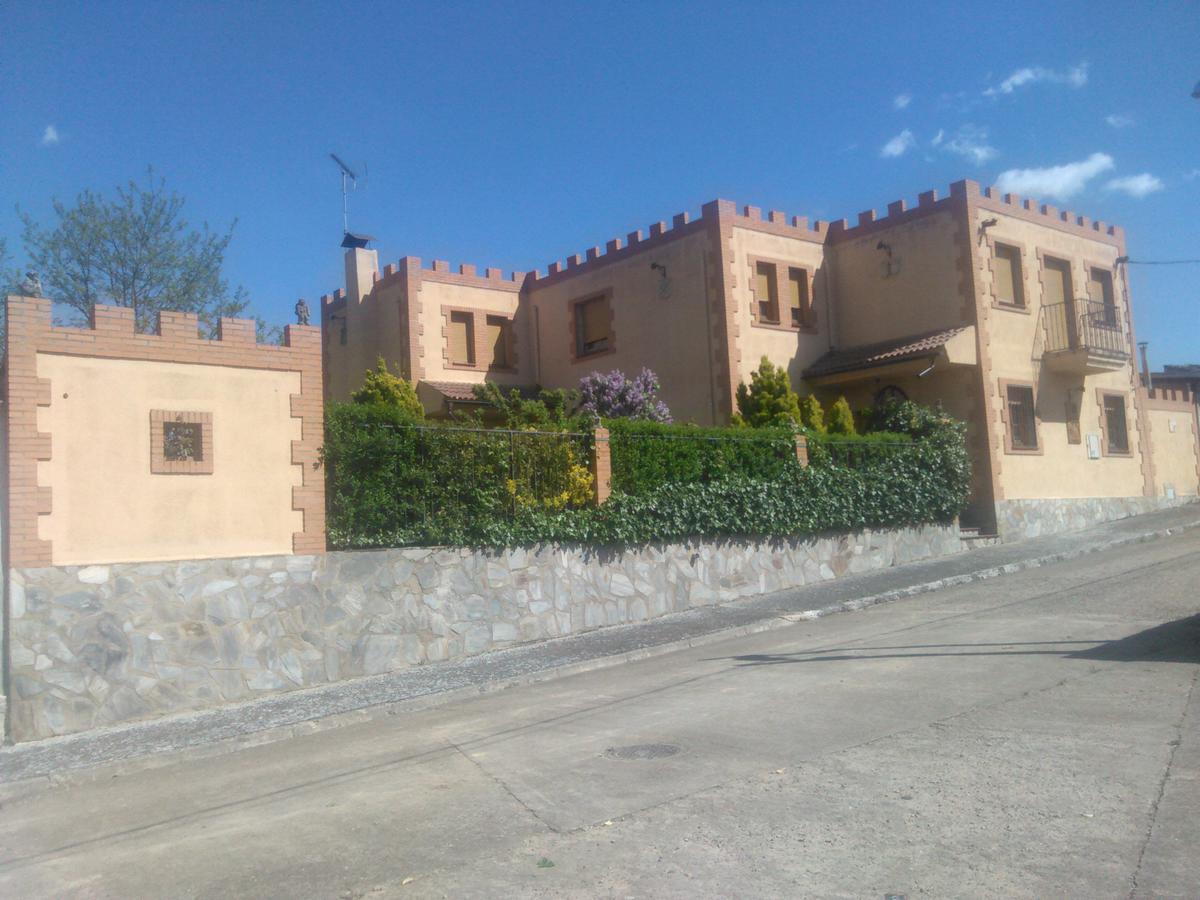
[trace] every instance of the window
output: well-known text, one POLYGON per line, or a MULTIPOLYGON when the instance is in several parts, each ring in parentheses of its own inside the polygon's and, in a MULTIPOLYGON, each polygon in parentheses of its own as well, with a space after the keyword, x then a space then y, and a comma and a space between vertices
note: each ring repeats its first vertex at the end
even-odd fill
POLYGON ((448 358, 451 365, 460 366, 475 366, 474 316, 471 312, 455 311, 449 313, 447 338, 448 358))
POLYGON ((1037 430, 1034 392, 1032 386, 1020 385, 1006 385, 1006 397, 1010 451, 1035 451, 1039 449, 1037 430))
POLYGON ((163 435, 163 459, 171 462, 203 460, 202 427, 199 423, 167 421, 162 423, 163 435))
POLYGON ((1125 455, 1130 453, 1125 406, 1125 399, 1122 395, 1114 394, 1102 394, 1102 421, 1104 441, 1104 455, 1125 455))
POLYGON ((1093 267, 1089 270, 1088 293, 1091 304, 1092 321, 1097 324, 1101 324, 1111 327, 1116 327, 1118 323, 1113 288, 1112 273, 1103 269, 1093 267))
POLYGON ((150 410, 150 454, 152 474, 213 474, 213 457, 212 413, 162 410, 150 410))
POLYGON ((788 295, 790 314, 790 325, 798 328, 808 323, 810 316, 810 297, 807 270, 798 268, 788 267, 788 295))
POLYGON ((574 308, 575 356, 580 358, 605 352, 611 349, 612 341, 610 320, 611 316, 609 298, 605 295, 576 302, 574 308))
POLYGON ((997 243, 995 247, 993 262, 993 291, 996 302, 1017 307, 1025 307, 1023 287, 1023 274, 1021 264, 1021 250, 1013 246, 997 243))
POLYGON ((486 339, 490 354, 490 366, 496 368, 512 368, 514 364, 513 354, 511 344, 511 320, 505 317, 496 315, 486 315, 486 339))
POLYGON ((1061 304, 1072 297, 1070 266, 1069 262, 1049 257, 1044 257, 1043 287, 1043 305, 1061 304))
POLYGON ((772 263, 760 261, 756 263, 755 272, 756 277, 755 286, 755 294, 757 305, 757 314, 759 321, 769 323, 778 324, 779 320, 778 291, 776 283, 776 266, 772 263))

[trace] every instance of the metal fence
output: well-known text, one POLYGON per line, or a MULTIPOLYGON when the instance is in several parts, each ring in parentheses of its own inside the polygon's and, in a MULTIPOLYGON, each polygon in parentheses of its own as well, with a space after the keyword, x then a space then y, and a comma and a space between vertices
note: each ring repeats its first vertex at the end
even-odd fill
POLYGON ((1047 305, 1042 311, 1045 334, 1045 352, 1053 352, 1080 349, 1098 352, 1106 355, 1125 356, 1129 353, 1116 308, 1099 302, 1078 299, 1073 301, 1047 305))

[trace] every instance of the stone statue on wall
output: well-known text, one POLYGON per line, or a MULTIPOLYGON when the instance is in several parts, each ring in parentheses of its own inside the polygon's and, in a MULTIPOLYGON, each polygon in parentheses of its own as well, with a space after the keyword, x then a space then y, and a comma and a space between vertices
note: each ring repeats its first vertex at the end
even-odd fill
POLYGON ((295 305, 295 313, 298 325, 305 326, 310 325, 310 313, 308 305, 304 299, 300 298, 295 305))
POLYGON ((42 297, 42 287, 39 276, 36 272, 28 271, 25 276, 19 287, 22 295, 29 297, 38 298, 42 297))

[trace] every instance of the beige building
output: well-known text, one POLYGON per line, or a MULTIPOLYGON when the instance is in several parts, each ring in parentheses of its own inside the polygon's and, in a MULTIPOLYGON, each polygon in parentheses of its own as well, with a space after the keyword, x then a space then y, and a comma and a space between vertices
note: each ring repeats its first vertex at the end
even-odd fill
POLYGON ((719 200, 705 204, 698 219, 682 214, 540 270, 510 274, 435 261, 429 269, 410 256, 379 271, 375 250, 351 246, 346 253, 346 289, 321 299, 326 397, 344 400, 379 356, 416 384, 428 412, 438 414, 470 401, 472 385, 486 381, 515 386, 573 387, 590 371, 653 369, 661 379, 664 398, 678 421, 725 424, 735 410, 735 391, 765 356, 787 369, 798 392, 816 392, 825 402, 844 394, 856 409, 893 395, 942 406, 967 423, 975 470, 973 497, 963 522, 1013 537, 1086 524, 1196 495, 1200 474, 1197 419, 1175 409, 1152 433, 1151 405, 1172 402, 1144 395, 1133 362, 1134 335, 1121 229, 962 180, 944 198, 929 190, 911 208, 902 201, 889 204, 886 216, 863 212, 855 224, 815 222, 719 200), (1171 437, 1150 445, 1166 427, 1171 437))

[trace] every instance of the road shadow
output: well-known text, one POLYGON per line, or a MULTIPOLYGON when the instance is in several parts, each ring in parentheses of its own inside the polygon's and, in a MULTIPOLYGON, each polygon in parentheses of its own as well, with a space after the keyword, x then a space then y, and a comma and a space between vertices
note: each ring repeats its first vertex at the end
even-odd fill
POLYGON ((1084 660, 1130 662, 1144 661, 1200 664, 1200 614, 1155 626, 1123 638, 1110 641, 1085 640, 985 642, 844 647, 822 648, 818 650, 768 654, 748 654, 712 659, 732 661, 738 668, 768 665, 895 659, 911 659, 945 657, 1008 656, 1042 655, 1084 660))

